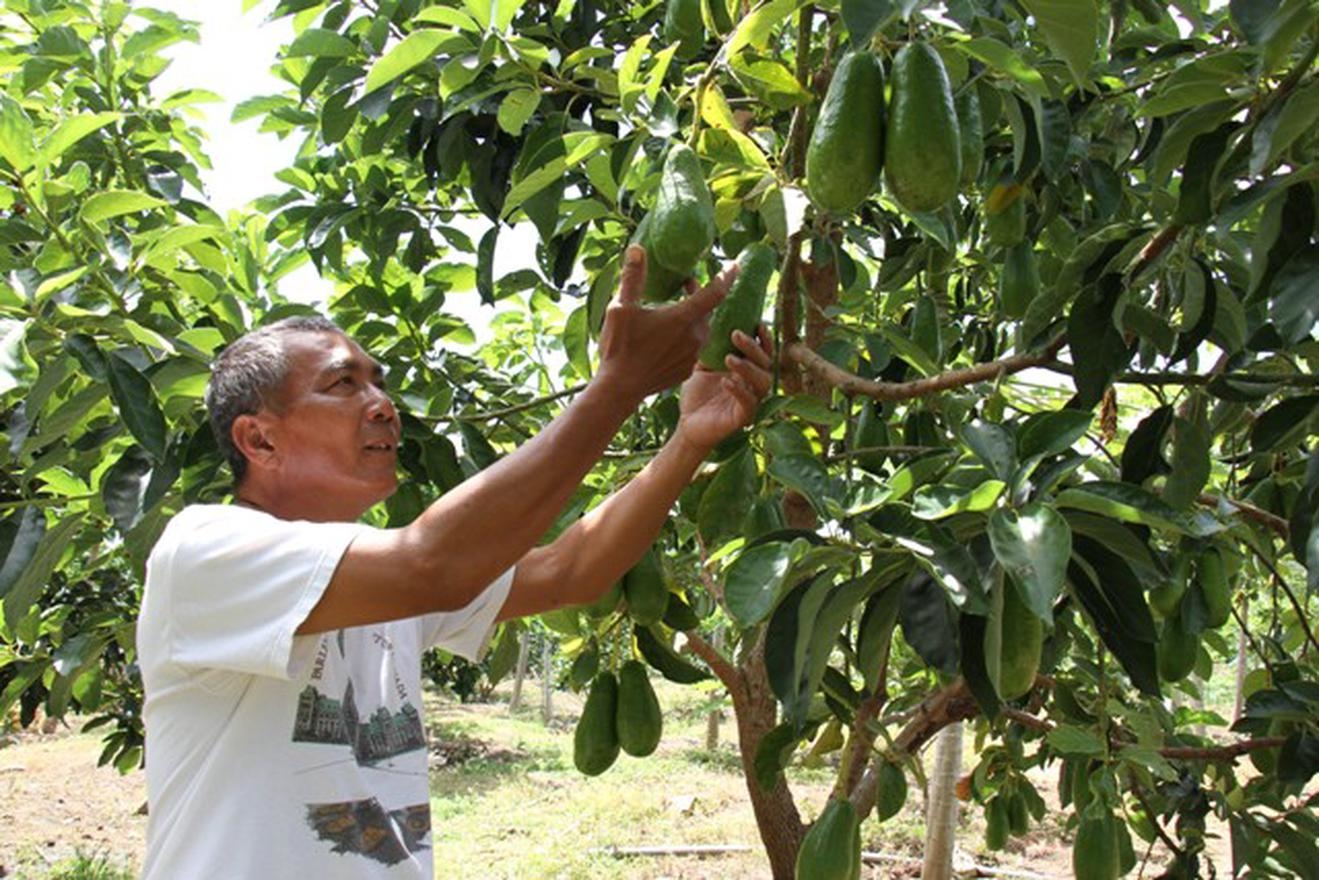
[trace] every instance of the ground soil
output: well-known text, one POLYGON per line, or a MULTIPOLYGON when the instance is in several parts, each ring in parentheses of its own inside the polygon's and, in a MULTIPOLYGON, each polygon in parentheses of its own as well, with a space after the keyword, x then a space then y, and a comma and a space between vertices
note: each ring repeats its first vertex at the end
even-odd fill
MULTIPOLYGON (((144 775, 140 770, 123 776, 111 767, 95 766, 102 747, 99 732, 79 733, 75 722, 44 733, 36 730, 0 737, 0 874, 0 878, 44 878, 51 866, 76 854, 102 857, 110 864, 133 872, 140 866, 146 829, 144 775)), ((984 826, 978 809, 973 806, 958 835, 969 847, 957 853, 954 868, 960 876, 1000 876, 1024 878, 1062 878, 1070 876, 1070 839, 1052 815, 1023 837, 1012 839, 1003 852, 980 852, 984 826), (977 872, 976 868, 990 868, 993 874, 977 872)), ((676 878, 756 878, 759 858, 713 858, 681 857, 653 861, 636 876, 676 878)), ((877 840, 867 842, 884 850, 862 873, 870 880, 888 877, 920 877, 918 841, 906 852, 877 840)), ((452 722, 475 715, 507 713, 504 704, 429 706, 429 713, 452 722)), ((471 756, 433 744, 433 771, 443 773, 446 765, 459 764, 471 756)), ((1220 836, 1210 843, 1218 876, 1231 876, 1228 842, 1220 836)), ((1036 784, 1055 809, 1052 784, 1041 777, 1036 784)), ((740 791, 727 791, 728 808, 744 807, 740 791)), ((480 757, 504 745, 493 742, 480 744, 480 757)), ((734 844, 757 844, 756 840, 728 841, 734 844)), ((1158 876, 1150 865, 1144 876, 1158 876)), ((910 806, 920 810, 915 794, 910 806)), ((732 730, 726 729, 723 742, 727 743, 732 730)))
POLYGON ((2 738, 6 746, 0 749, 0 878, 30 876, 79 852, 86 855, 105 854, 114 865, 136 866, 144 847, 146 816, 139 812, 146 800, 144 775, 139 771, 124 776, 112 767, 96 767, 102 747, 100 732, 78 733, 78 724, 57 727, 51 733, 25 732, 2 738))

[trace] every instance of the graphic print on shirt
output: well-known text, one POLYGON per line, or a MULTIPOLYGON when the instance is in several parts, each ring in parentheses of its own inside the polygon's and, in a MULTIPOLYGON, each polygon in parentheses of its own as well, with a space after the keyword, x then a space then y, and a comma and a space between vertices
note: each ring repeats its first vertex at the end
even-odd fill
POLYGON ((317 833, 319 839, 333 844, 332 851, 339 854, 360 854, 389 866, 407 860, 410 854, 426 847, 430 829, 430 814, 428 804, 387 812, 375 798, 356 802, 307 805, 307 822, 317 833))
MULTIPOLYGON (((393 645, 383 631, 358 630, 347 634, 341 629, 334 638, 324 637, 320 641, 305 688, 300 693, 292 729, 292 742, 310 745, 346 747, 357 766, 397 774, 417 775, 394 764, 395 757, 426 748, 424 722, 396 668, 393 645), (384 656, 378 675, 368 680, 354 681, 345 658, 354 651, 363 656, 384 656)), ((333 853, 357 854, 392 866, 429 845, 430 815, 428 802, 391 809, 373 797, 364 800, 306 804, 306 824, 320 840, 330 843, 333 853)))

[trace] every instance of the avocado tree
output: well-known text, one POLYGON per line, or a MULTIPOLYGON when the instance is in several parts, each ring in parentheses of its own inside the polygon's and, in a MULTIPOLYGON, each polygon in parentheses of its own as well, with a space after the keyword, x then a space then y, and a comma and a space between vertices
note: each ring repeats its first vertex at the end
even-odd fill
MULTIPOLYGON (((665 156, 681 143, 699 158, 716 237, 698 275, 762 242, 777 253, 771 297, 779 382, 753 429, 725 444, 683 498, 649 561, 597 605, 546 616, 574 653, 574 682, 605 682, 638 657, 680 683, 717 679, 731 699, 747 786, 773 875, 831 876, 857 867, 858 822, 888 818, 903 804, 922 749, 947 724, 970 720, 981 750, 968 786, 995 849, 1044 813, 1028 769, 1056 770, 1080 877, 1116 877, 1152 856, 1174 877, 1203 873, 1207 816, 1228 821, 1236 869, 1259 875, 1315 875, 1316 818, 1303 790, 1319 765, 1315 629, 1308 610, 1319 576, 1319 461, 1313 446, 1316 406, 1318 6, 1309 0, 1222 3, 1053 0, 670 2, 282 1, 297 34, 279 62, 288 93, 251 99, 237 113, 303 144, 256 216, 227 225, 166 179, 188 181, 201 155, 177 105, 146 95, 160 42, 187 36, 180 22, 141 12, 130 34, 126 6, 31 1, 5 36, 9 71, 0 140, 8 285, 0 288, 6 498, 0 528, 4 702, 62 710, 116 675, 110 644, 131 653, 126 617, 152 531, 180 504, 224 489, 197 407, 205 356, 255 318, 286 311, 272 283, 305 258, 336 285, 330 313, 388 365, 404 409, 403 488, 374 516, 380 524, 408 522, 426 502, 530 436, 591 373, 591 341, 617 283, 621 253, 663 192, 665 156), (1240 719, 1175 705, 1235 659, 1237 633, 1245 633, 1248 692, 1240 719), (782 771, 806 748, 838 756, 831 803, 808 825, 782 771), (499 308, 494 341, 468 356, 448 345, 472 337, 453 300, 476 295, 499 308), (73 610, 97 589, 127 600, 128 609, 89 599, 96 615, 73 610), (505 260, 532 239, 534 259, 505 260)), ((676 399, 664 394, 638 415, 562 517, 565 524, 634 472, 675 422, 676 399)), ((649 709, 583 719, 587 765, 604 773, 620 739, 648 741, 649 709)), ((617 705, 647 706, 631 665, 617 705)), ((516 656, 512 631, 495 653, 516 656)), ((131 720, 131 699, 107 704, 131 720)))

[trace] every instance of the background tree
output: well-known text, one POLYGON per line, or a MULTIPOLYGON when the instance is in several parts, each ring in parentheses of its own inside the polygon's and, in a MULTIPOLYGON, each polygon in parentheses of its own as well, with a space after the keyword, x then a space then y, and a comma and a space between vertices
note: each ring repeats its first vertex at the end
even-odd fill
MULTIPOLYGON (((1319 459, 1315 456, 1316 128, 1319 7, 1312 2, 997 2, 699 3, 699 17, 661 4, 292 0, 278 6, 297 32, 279 65, 289 93, 250 100, 239 112, 304 144, 279 193, 234 230, 152 174, 161 167, 187 182, 199 157, 193 132, 145 92, 161 43, 188 35, 176 20, 143 12, 128 30, 123 4, 17 3, 0 140, 0 174, 14 200, 4 223, 10 284, 3 289, 7 516, 1 521, 5 701, 62 710, 98 681, 122 680, 105 645, 131 646, 123 607, 76 617, 62 586, 140 582, 140 560, 159 524, 180 504, 224 489, 196 405, 206 357, 252 319, 286 312, 271 284, 306 257, 337 287, 329 312, 388 365, 405 411, 404 487, 374 518, 395 525, 535 431, 591 372, 590 341, 616 285, 620 253, 653 202, 665 150, 681 141, 697 150, 714 200, 719 239, 707 270, 756 239, 772 242, 781 257, 773 314, 780 355, 778 391, 751 432, 727 442, 686 495, 659 543, 668 601, 661 620, 613 601, 545 618, 575 647, 575 682, 639 656, 679 681, 717 677, 732 699, 748 790, 775 877, 789 877, 807 829, 782 771, 799 749, 839 753, 835 799, 851 802, 814 827, 835 833, 840 815, 889 816, 905 798, 920 749, 950 722, 972 719, 981 754, 968 788, 986 816, 991 847, 1027 829, 1045 806, 1025 770, 1057 766, 1062 800, 1075 817, 1078 865, 1114 877, 1157 847, 1174 877, 1199 874, 1208 814, 1230 822, 1235 864, 1259 874, 1315 874, 1313 806, 1302 793, 1318 766, 1314 628, 1307 609, 1319 575, 1319 459), (932 206, 892 182, 851 181, 866 198, 831 214, 806 197, 808 139, 831 78, 848 51, 874 53, 890 82, 908 45, 946 71, 954 130, 893 110, 886 156, 926 152, 930 180, 957 192, 932 206), (1241 719, 1172 706, 1236 654, 1232 628, 1246 633, 1251 670, 1241 719), (490 345, 467 357, 445 346, 472 333, 446 306, 470 289, 506 309, 490 345), (509 271, 495 255, 534 238, 536 258, 509 271)), ((666 394, 638 416, 562 518, 567 523, 631 474, 674 425, 677 402, 666 394)))

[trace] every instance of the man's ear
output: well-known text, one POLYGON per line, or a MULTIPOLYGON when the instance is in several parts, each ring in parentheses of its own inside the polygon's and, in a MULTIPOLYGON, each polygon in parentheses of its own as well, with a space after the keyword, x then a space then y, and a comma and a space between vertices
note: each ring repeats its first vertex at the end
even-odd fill
POLYGON ((235 446, 247 460, 250 466, 259 467, 272 461, 275 454, 275 449, 268 432, 268 426, 258 414, 242 414, 235 419, 231 428, 231 438, 235 446))

